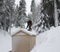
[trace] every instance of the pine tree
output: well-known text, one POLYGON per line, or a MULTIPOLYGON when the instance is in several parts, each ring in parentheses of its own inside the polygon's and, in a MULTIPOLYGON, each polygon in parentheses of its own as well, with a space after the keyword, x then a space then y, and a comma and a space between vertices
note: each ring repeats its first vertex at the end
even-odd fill
POLYGON ((49 29, 50 29, 49 22, 48 18, 49 18, 48 14, 44 11, 43 10, 42 4, 41 3, 37 6, 36 7, 35 2, 36 1, 32 0, 31 7, 31 9, 33 21, 34 22, 32 28, 38 32, 39 33, 43 32, 49 29))
POLYGON ((35 6, 36 8, 35 4, 35 0, 32 0, 31 5, 31 12, 34 13, 35 11, 35 6))
POLYGON ((50 26, 58 26, 58 15, 57 8, 57 4, 58 0, 43 0, 43 7, 44 9, 43 10, 48 14, 49 18, 50 26))
POLYGON ((36 15, 35 13, 36 17, 35 21, 36 21, 35 25, 33 25, 33 28, 35 28, 35 30, 39 33, 43 32, 49 29, 50 28, 49 25, 48 15, 44 12, 42 12, 42 8, 43 9, 41 4, 39 4, 36 9, 36 15))
POLYGON ((8 28, 10 27, 11 28, 13 17, 14 7, 13 9, 14 1, 15 0, 6 0, 5 4, 4 2, 4 7, 6 8, 5 13, 6 18, 5 16, 6 20, 5 26, 7 27, 5 27, 8 32, 8 28))
POLYGON ((26 16, 25 10, 26 12, 26 6, 25 8, 26 5, 25 0, 21 0, 19 4, 18 15, 17 20, 18 26, 23 27, 24 26, 23 22, 24 24, 26 16))
POLYGON ((35 0, 32 0, 31 5, 31 9, 32 15, 32 19, 33 25, 35 22, 36 14, 35 16, 36 11, 36 7, 35 0))
POLYGON ((57 8, 58 14, 58 18, 59 22, 58 20, 59 23, 59 27, 60 25, 60 0, 56 0, 57 8))
POLYGON ((0 29, 2 27, 1 23, 3 14, 3 0, 0 0, 0 29))
POLYGON ((15 17, 15 18, 14 22, 16 23, 14 23, 16 27, 19 26, 17 21, 18 21, 17 17, 18 19, 18 10, 19 8, 17 4, 14 15, 15 17))
POLYGON ((47 0, 43 0, 42 3, 43 11, 41 11, 47 13, 48 17, 49 15, 49 20, 50 26, 55 26, 54 23, 54 3, 53 2, 55 1, 51 0, 53 1, 47 0))
POLYGON ((9 26, 11 26, 12 14, 14 13, 11 13, 15 10, 13 9, 14 1, 14 0, 1 0, 3 1, 2 10, 2 16, 1 21, 1 25, 3 28, 3 30, 7 30, 8 31, 9 26))

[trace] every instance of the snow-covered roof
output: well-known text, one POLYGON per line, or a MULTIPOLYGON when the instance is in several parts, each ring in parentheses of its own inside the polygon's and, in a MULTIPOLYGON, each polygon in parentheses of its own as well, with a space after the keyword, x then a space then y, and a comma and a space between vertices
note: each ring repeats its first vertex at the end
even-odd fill
POLYGON ((36 43, 35 47, 33 48, 31 52, 60 52, 60 27, 55 27, 57 28, 52 27, 51 30, 45 32, 40 34, 40 35, 37 36, 36 43))
POLYGON ((18 27, 16 27, 18 28, 15 27, 11 28, 11 34, 12 36, 15 35, 15 34, 20 32, 23 31, 23 32, 28 34, 29 35, 37 35, 37 34, 34 30, 30 31, 29 31, 26 29, 18 27))
POLYGON ((33 31, 29 31, 26 29, 20 29, 19 31, 15 32, 12 36, 16 35, 21 32, 25 33, 26 35, 35 36, 36 34, 37 33, 33 31))

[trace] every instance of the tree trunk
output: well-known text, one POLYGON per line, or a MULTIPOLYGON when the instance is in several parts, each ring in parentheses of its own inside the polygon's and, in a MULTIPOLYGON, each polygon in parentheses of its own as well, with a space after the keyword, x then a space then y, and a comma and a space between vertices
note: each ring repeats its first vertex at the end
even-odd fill
POLYGON ((54 0, 54 15, 55 23, 55 27, 59 26, 58 25, 58 16, 57 7, 56 0, 54 0))

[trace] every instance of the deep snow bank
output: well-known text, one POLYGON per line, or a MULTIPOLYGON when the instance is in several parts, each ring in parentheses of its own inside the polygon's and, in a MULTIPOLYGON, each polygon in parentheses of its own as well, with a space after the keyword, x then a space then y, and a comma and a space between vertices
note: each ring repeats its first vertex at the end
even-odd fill
POLYGON ((60 52, 60 27, 55 27, 57 28, 51 28, 51 30, 45 32, 40 34, 39 36, 38 34, 36 41, 36 45, 32 50, 31 52, 60 52))
POLYGON ((0 52, 8 52, 12 50, 12 39, 10 35, 8 35, 10 34, 2 30, 0 30, 0 52))

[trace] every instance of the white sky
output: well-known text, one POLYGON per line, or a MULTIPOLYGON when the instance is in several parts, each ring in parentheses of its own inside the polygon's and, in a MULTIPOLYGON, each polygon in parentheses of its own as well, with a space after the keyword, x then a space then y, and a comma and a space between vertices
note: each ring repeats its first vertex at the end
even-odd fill
MULTIPOLYGON (((27 14, 32 12, 30 12, 30 8, 31 2, 33 0, 25 0, 26 2, 26 12, 27 14)), ((37 6, 41 0, 35 0, 36 4, 37 6)), ((20 3, 18 2, 21 0, 15 0, 15 3, 16 5, 20 3)))

